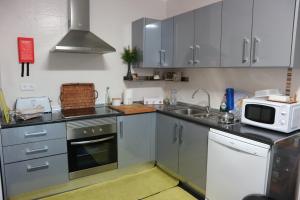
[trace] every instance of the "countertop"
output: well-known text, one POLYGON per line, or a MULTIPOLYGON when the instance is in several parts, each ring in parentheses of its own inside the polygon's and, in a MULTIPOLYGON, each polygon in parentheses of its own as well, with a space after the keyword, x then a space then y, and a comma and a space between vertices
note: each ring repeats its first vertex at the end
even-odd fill
MULTIPOLYGON (((239 136, 250 139, 267 144, 272 145, 280 141, 285 139, 296 135, 300 135, 300 130, 288 134, 255 127, 246 125, 240 123, 236 123, 231 125, 227 125, 221 124, 216 120, 195 118, 179 114, 172 112, 172 110, 184 108, 192 108, 190 107, 201 109, 201 107, 184 103, 180 103, 176 106, 164 105, 148 105, 155 108, 157 113, 159 113, 175 117, 184 120, 188 121, 219 130, 233 134, 239 136)), ((125 115, 123 113, 113 110, 110 108, 102 105, 96 107, 98 112, 94 115, 88 116, 83 116, 72 118, 64 118, 61 112, 50 113, 48 114, 43 114, 43 116, 35 119, 24 121, 13 121, 7 124, 2 121, 1 126, 2 129, 13 128, 18 127, 38 125, 44 124, 64 122, 78 120, 97 118, 104 117, 113 117, 125 115)))
POLYGON ((101 105, 96 107, 96 113, 93 115, 88 116, 84 116, 69 118, 64 118, 62 112, 59 111, 51 113, 46 113, 44 114, 40 117, 29 120, 24 121, 22 120, 14 120, 9 123, 5 123, 1 118, 1 129, 14 128, 18 127, 31 126, 45 124, 55 123, 71 121, 78 120, 90 119, 104 117, 114 117, 118 116, 123 115, 123 114, 117 111, 113 110, 108 107, 101 105))

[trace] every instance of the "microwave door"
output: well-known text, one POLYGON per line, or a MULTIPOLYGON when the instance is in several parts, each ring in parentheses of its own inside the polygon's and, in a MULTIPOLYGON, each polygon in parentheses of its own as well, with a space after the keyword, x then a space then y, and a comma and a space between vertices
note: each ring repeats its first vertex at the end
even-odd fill
POLYGON ((251 104, 247 104, 245 107, 245 112, 244 117, 249 120, 255 122, 271 125, 275 123, 276 119, 276 109, 273 107, 263 105, 251 104))

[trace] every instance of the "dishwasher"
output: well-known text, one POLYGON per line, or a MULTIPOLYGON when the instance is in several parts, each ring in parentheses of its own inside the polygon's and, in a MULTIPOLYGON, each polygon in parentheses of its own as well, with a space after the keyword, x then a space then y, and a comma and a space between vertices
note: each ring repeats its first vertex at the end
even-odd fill
POLYGON ((207 174, 206 195, 206 200, 241 200, 246 196, 252 194, 266 194, 270 156, 270 146, 262 143, 217 130, 211 129, 209 133, 208 148, 207 174))

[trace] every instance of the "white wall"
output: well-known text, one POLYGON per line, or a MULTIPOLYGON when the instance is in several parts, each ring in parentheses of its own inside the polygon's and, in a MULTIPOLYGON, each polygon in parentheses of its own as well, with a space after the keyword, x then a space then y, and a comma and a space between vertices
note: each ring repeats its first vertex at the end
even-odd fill
MULTIPOLYGON (((67 0, 0 0, 0 17, 1 21, 0 32, 0 55, 2 78, 2 87, 9 105, 12 106, 17 97, 36 96, 43 95, 50 96, 54 105, 58 104, 60 85, 67 82, 94 82, 102 100, 104 99, 104 93, 106 86, 111 86, 111 97, 119 97, 126 86, 121 78, 126 74, 126 65, 123 64, 120 58, 120 54, 124 47, 131 44, 131 22, 141 17, 147 16, 160 19, 166 17, 166 3, 162 0, 91 0, 91 29, 94 33, 117 49, 116 53, 102 55, 89 55, 58 53, 49 53, 49 51, 67 32, 67 0), (35 37, 35 51, 36 63, 31 66, 31 77, 20 78, 21 68, 18 62, 17 47, 17 36, 35 37), (21 83, 32 83, 36 85, 35 92, 22 92, 19 88, 21 83)), ((151 87, 154 94, 163 92, 159 84, 146 84, 147 87, 151 87)), ((138 89, 138 96, 145 94, 152 95, 144 90, 138 89)), ((138 84, 129 84, 128 87, 142 87, 138 84)))
MULTIPOLYGON (((173 84, 167 83, 164 89, 168 96, 170 89, 175 88, 178 90, 178 100, 190 103, 206 104, 206 95, 199 96, 193 100, 191 97, 193 91, 198 88, 203 88, 208 90, 211 93, 212 107, 219 108, 220 103, 227 87, 233 87, 239 90, 243 90, 254 93, 254 91, 263 89, 278 88, 284 91, 285 87, 287 69, 279 69, 273 68, 265 69, 253 68, 249 69, 235 68, 222 69, 218 68, 206 68, 201 69, 190 69, 184 70, 185 74, 190 77, 190 83, 179 83, 173 84)), ((218 2, 218 0, 167 0, 167 16, 172 16, 213 3, 218 2)), ((292 92, 296 92, 300 85, 300 69, 294 70, 292 92)))

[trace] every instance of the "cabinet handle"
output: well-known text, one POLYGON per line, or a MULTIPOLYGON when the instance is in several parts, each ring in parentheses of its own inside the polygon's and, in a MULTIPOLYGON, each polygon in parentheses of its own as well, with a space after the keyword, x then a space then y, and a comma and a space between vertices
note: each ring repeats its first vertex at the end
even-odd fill
MULTIPOLYGON (((195 55, 196 53, 199 58, 200 58, 200 45, 195 45, 195 50, 196 48, 195 53, 195 55)), ((200 63, 200 60, 196 59, 195 61, 194 59, 194 64, 196 64, 200 63)), ((195 58, 196 56, 197 55, 194 56, 195 58)))
POLYGON ((242 63, 244 63, 248 62, 247 51, 248 47, 250 42, 249 39, 245 38, 243 40, 243 46, 242 59, 242 63))
POLYGON ((180 125, 179 132, 179 143, 180 145, 183 144, 183 127, 184 126, 180 125))
POLYGON ((194 50, 195 52, 194 46, 190 46, 191 53, 192 57, 192 59, 188 61, 188 64, 194 64, 194 50))
POLYGON ((123 136, 123 121, 120 121, 120 138, 123 138, 124 134, 123 136))
POLYGON ((176 124, 174 124, 173 138, 173 144, 176 143, 178 138, 177 137, 177 131, 178 125, 176 124))
POLYGON ((159 50, 159 66, 162 66, 162 50, 159 50))
POLYGON ((260 39, 256 37, 254 37, 253 46, 253 63, 256 63, 260 60, 259 59, 257 55, 258 47, 259 42, 260 44, 260 39))
POLYGON ((47 134, 47 131, 46 130, 42 130, 44 131, 30 133, 26 132, 28 133, 25 133, 25 137, 38 137, 43 136, 47 134))
POLYGON ((166 50, 163 50, 163 56, 164 54, 163 60, 163 64, 166 65, 166 50))
POLYGON ((27 165, 27 171, 30 172, 31 172, 44 169, 49 168, 50 165, 48 161, 46 161, 45 164, 38 166, 34 166, 34 167, 31 165, 27 165))
POLYGON ((160 61, 162 66, 165 66, 166 52, 166 50, 161 50, 161 56, 160 54, 161 58, 160 59, 162 60, 160 61))
POLYGON ((28 147, 26 150, 26 154, 34 154, 38 153, 47 152, 48 150, 48 146, 44 146, 44 148, 36 149, 32 149, 31 151, 28 147))

